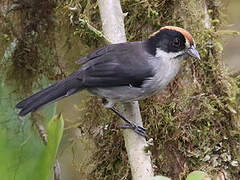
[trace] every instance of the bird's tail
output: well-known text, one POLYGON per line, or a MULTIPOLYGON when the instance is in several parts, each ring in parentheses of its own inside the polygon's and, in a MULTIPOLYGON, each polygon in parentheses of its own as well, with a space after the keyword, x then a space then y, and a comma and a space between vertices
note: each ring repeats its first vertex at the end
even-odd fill
POLYGON ((16 105, 16 108, 20 109, 19 116, 24 116, 31 112, 33 112, 45 105, 48 104, 55 102, 58 100, 71 95, 83 89, 85 89, 83 88, 81 80, 74 77, 70 77, 57 82, 49 87, 40 91, 35 94, 23 100, 16 105))

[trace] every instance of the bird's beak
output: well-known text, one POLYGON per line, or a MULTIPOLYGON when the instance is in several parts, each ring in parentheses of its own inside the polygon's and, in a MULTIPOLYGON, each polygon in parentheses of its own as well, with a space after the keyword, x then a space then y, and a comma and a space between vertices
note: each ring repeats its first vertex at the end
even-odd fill
POLYGON ((200 56, 198 52, 194 46, 192 46, 187 50, 187 54, 198 59, 199 60, 201 60, 200 56))

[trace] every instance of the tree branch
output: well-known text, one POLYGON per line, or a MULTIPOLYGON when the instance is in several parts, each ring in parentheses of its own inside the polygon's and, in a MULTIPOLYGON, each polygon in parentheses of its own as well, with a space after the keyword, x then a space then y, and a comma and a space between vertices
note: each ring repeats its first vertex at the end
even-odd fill
MULTIPOLYGON (((125 143, 131 168, 132 176, 132 180, 145 180, 149 179, 153 176, 153 172, 151 164, 150 153, 145 153, 144 148, 147 144, 145 138, 141 137, 134 132, 130 130, 125 130, 123 131, 125 143)), ((126 40, 125 32, 124 27, 124 15, 121 8, 120 1, 118 0, 98 0, 98 4, 99 6, 103 29, 105 36, 109 39, 111 43, 116 43, 125 42, 126 40)), ((129 120, 137 124, 142 126, 142 119, 140 113, 138 102, 131 103, 121 104, 121 109, 125 117, 129 120)))

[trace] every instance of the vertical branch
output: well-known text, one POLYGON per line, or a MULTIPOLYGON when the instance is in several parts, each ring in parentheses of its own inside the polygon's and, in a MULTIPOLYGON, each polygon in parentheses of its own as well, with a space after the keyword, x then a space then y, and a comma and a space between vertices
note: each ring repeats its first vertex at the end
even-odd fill
POLYGON ((203 3, 204 13, 205 16, 203 20, 204 22, 205 28, 209 29, 211 26, 211 22, 210 21, 211 19, 209 15, 207 6, 206 1, 207 0, 205 0, 201 3, 203 3))
POLYGON ((119 0, 99 0, 98 3, 101 17, 102 23, 102 27, 105 35, 110 42, 114 44, 115 43, 117 43, 126 42, 126 38, 124 26, 124 21, 123 14, 119 0))
MULTIPOLYGON (((125 143, 131 168, 132 176, 132 180, 146 180, 153 176, 153 172, 151 164, 150 154, 144 152, 144 148, 147 144, 145 138, 141 137, 134 132, 130 130, 125 130, 123 131, 125 143)), ((126 40, 125 32, 124 27, 124 21, 123 17, 124 17, 119 0, 98 0, 98 1, 104 34, 111 43, 116 43, 125 42, 126 40)), ((125 117, 131 121, 137 124, 142 126, 142 119, 140 113, 138 102, 131 103, 121 104, 121 109, 125 117)))

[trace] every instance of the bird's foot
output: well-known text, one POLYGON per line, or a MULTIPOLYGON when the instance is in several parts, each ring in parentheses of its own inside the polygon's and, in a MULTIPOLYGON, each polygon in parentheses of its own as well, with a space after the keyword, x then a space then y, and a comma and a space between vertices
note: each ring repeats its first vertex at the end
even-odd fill
POLYGON ((139 135, 144 137, 147 138, 148 137, 146 133, 146 129, 131 122, 132 123, 127 123, 119 126, 119 128, 124 129, 131 129, 132 130, 139 135))
POLYGON ((118 110, 113 107, 113 104, 109 103, 109 101, 105 98, 103 98, 102 101, 105 106, 106 107, 113 111, 116 114, 124 121, 125 121, 126 124, 120 125, 119 128, 124 129, 130 129, 137 133, 137 134, 146 138, 148 137, 146 133, 146 129, 142 127, 135 124, 124 117, 118 110))

